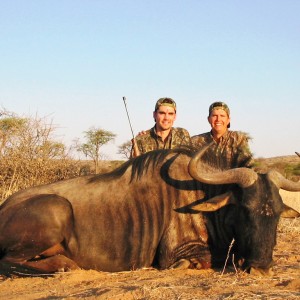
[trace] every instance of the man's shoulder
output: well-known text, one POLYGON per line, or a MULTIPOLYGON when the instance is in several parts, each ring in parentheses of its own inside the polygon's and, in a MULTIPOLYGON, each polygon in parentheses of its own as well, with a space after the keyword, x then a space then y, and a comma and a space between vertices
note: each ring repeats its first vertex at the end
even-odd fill
POLYGON ((192 136, 191 139, 193 145, 198 148, 203 146, 204 145, 208 144, 213 141, 213 139, 210 132, 206 132, 196 135, 192 136))
POLYGON ((204 140, 211 139, 211 133, 209 132, 204 132, 206 133, 202 133, 197 135, 195 135, 190 138, 194 141, 200 140, 204 140))
POLYGON ((185 135, 189 135, 188 136, 190 135, 187 129, 179 127, 174 127, 171 129, 175 132, 174 133, 185 135))
POLYGON ((136 140, 139 141, 143 141, 149 139, 151 136, 151 129, 150 129, 143 131, 143 133, 136 136, 136 140))
POLYGON ((228 131, 228 136, 229 134, 230 138, 232 138, 238 141, 245 141, 243 140, 247 141, 251 139, 250 135, 248 133, 241 131, 228 131))

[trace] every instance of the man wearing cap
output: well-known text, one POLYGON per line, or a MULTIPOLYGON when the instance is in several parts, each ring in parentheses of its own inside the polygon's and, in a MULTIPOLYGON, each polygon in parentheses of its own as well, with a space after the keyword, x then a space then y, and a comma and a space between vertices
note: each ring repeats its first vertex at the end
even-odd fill
POLYGON ((142 132, 132 140, 133 148, 132 146, 131 156, 135 157, 150 151, 158 149, 171 149, 186 145, 191 145, 191 139, 189 133, 186 129, 182 128, 176 128, 172 126, 176 118, 176 104, 174 100, 170 98, 166 97, 165 98, 161 98, 156 102, 155 109, 153 113, 153 117, 155 121, 155 125, 150 129, 142 132))
POLYGON ((248 144, 249 136, 245 133, 238 131, 230 131, 230 110, 226 103, 222 102, 215 102, 210 105, 209 110, 208 122, 211 126, 211 131, 206 133, 200 134, 192 137, 192 142, 195 147, 199 148, 212 142, 213 142, 213 146, 208 150, 207 155, 213 151, 216 162, 214 162, 219 168, 226 169, 238 167, 251 167, 253 164, 253 157, 248 144))

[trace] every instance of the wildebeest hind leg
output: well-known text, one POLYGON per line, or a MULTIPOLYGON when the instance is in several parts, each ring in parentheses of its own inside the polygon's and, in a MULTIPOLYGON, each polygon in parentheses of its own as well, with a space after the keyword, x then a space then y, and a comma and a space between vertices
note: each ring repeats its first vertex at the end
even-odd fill
POLYGON ((2 229, 0 225, 0 252, 2 248, 1 261, 7 265, 11 264, 25 268, 32 268, 40 272, 47 272, 49 273, 64 270, 70 270, 78 268, 77 264, 71 259, 75 250, 76 253, 76 238, 74 232, 74 221, 72 206, 68 200, 57 195, 37 195, 20 203, 5 215, 6 219, 2 224, 5 224, 2 229))
POLYGON ((44 273, 51 273, 59 271, 60 272, 68 271, 73 270, 80 269, 76 263, 74 261, 67 257, 63 255, 57 255, 53 256, 36 260, 28 261, 22 264, 22 266, 29 267, 44 273))
POLYGON ((57 255, 37 260, 28 261, 21 263, 17 263, 8 261, 4 261, 0 262, 0 274, 7 276, 15 275, 20 276, 26 276, 43 275, 48 276, 56 272, 61 272, 73 270, 80 269, 76 263, 72 260, 63 255, 57 255))

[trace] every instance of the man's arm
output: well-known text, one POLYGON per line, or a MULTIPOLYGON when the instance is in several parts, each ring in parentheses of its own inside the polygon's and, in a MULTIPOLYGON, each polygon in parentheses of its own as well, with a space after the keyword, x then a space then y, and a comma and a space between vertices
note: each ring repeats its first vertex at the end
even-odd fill
POLYGON ((130 158, 133 158, 138 156, 141 155, 140 151, 138 147, 137 142, 135 138, 134 138, 131 140, 132 146, 130 158))
POLYGON ((251 138, 246 134, 244 135, 243 135, 242 139, 238 147, 237 160, 237 166, 240 167, 246 167, 250 168, 254 166, 254 160, 253 155, 250 149, 250 147, 248 141, 251 138))

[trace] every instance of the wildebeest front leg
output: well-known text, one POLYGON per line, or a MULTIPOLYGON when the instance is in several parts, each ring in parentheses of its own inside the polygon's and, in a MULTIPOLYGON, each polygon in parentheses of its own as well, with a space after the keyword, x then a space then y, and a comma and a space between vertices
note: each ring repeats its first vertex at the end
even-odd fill
POLYGON ((63 255, 56 255, 51 257, 43 258, 38 260, 28 261, 27 261, 21 265, 27 267, 29 267, 34 268, 32 269, 38 270, 44 273, 48 273, 61 272, 73 270, 80 269, 76 263, 74 261, 63 255))
POLYGON ((0 261, 0 274, 7 276, 15 275, 20 276, 28 276, 36 274, 43 275, 48 275, 57 272, 61 272, 73 270, 80 269, 76 263, 72 260, 63 255, 57 255, 37 260, 21 262, 14 262, 10 260, 6 260, 0 261))
POLYGON ((77 269, 77 264, 72 260, 69 247, 70 243, 76 244, 74 235, 73 216, 72 207, 68 200, 57 195, 38 195, 20 203, 11 210, 7 209, 5 216, 7 220, 2 220, 3 228, 0 228, 2 233, 0 237, 1 261, 7 265, 11 264, 15 266, 18 265, 22 268, 32 268, 42 273, 52 273, 57 271, 77 269))
POLYGON ((199 269, 197 270, 211 268, 211 263, 201 259, 197 258, 192 258, 190 259, 180 259, 174 263, 168 268, 173 269, 183 269, 181 270, 190 269, 199 269))
POLYGON ((177 261, 168 268, 173 269, 179 269, 184 270, 189 268, 190 266, 190 261, 187 259, 181 259, 177 261))

